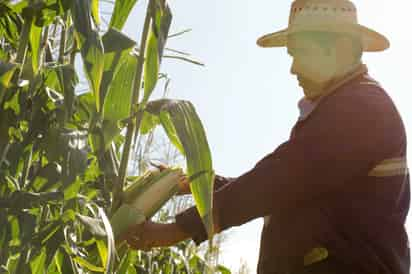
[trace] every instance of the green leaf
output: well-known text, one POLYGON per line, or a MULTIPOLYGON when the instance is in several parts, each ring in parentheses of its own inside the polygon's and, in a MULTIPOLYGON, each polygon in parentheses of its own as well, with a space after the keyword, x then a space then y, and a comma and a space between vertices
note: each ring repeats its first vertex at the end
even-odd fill
POLYGON ((54 263, 56 266, 58 273, 58 274, 62 274, 63 273, 62 270, 62 265, 64 254, 63 256, 62 252, 58 251, 59 252, 56 252, 54 259, 54 263))
POLYGON ((36 26, 34 22, 33 22, 30 29, 29 39, 31 48, 32 58, 32 66, 34 74, 37 74, 38 68, 39 70, 40 61, 40 57, 41 47, 40 47, 42 32, 42 27, 40 27, 36 26))
POLYGON ((116 253, 115 244, 115 240, 112 228, 109 220, 106 214, 102 208, 98 207, 99 216, 100 216, 103 222, 104 227, 105 227, 107 238, 107 242, 108 252, 109 256, 105 266, 105 273, 108 274, 113 273, 113 269, 115 261, 116 253))
POLYGON ((92 16, 95 24, 98 25, 100 24, 99 7, 99 0, 91 0, 91 2, 92 8, 91 6, 92 16))
POLYGON ((128 54, 127 58, 117 72, 109 88, 103 108, 103 117, 104 121, 103 128, 105 147, 107 150, 114 137, 121 133, 118 123, 129 116, 131 100, 133 91, 133 84, 136 68, 137 70, 137 57, 128 54))
POLYGON ((44 272, 46 257, 47 256, 45 247, 41 251, 41 252, 35 259, 30 262, 30 267, 32 271, 32 273, 42 273, 44 272))
POLYGON ((96 240, 96 244, 99 254, 101 261, 103 265, 107 265, 108 253, 108 251, 105 244, 103 240, 96 240))
POLYGON ((180 140, 184 148, 187 161, 188 177, 202 171, 211 171, 194 180, 190 185, 196 205, 200 215, 202 218, 208 232, 209 237, 212 237, 213 233, 212 200, 214 173, 212 165, 211 155, 205 132, 201 122, 192 104, 189 102, 182 101, 168 106, 167 110, 170 114, 180 140))
POLYGON ((100 238, 101 237, 105 237, 106 235, 106 233, 103 227, 103 224, 101 220, 99 219, 86 216, 80 214, 76 214, 76 216, 79 220, 86 228, 87 230, 95 236, 100 238))
POLYGON ((172 16, 169 6, 163 3, 156 6, 155 10, 152 15, 152 23, 150 31, 148 36, 148 40, 145 51, 144 78, 144 92, 143 105, 147 102, 151 94, 157 83, 158 77, 159 68, 165 45, 171 24, 172 16))
POLYGON ((160 120, 158 116, 152 114, 146 111, 145 111, 143 115, 143 116, 140 127, 140 133, 144 135, 145 134, 147 134, 153 130, 156 126, 160 124, 160 120))
POLYGON ((19 99, 19 93, 16 92, 16 93, 12 95, 11 99, 5 102, 4 106, 4 110, 10 109, 13 110, 16 115, 19 115, 21 110, 20 108, 19 99))
POLYGON ((62 169, 60 165, 56 162, 50 162, 39 170, 37 176, 36 181, 33 185, 36 190, 41 191, 55 190, 58 182, 61 180, 62 173, 62 169), (40 178, 44 178, 43 180, 40 178))
POLYGON ((227 268, 221 265, 218 265, 217 268, 218 272, 219 270, 221 274, 231 274, 231 271, 227 268))
POLYGON ((178 150, 181 154, 185 155, 184 147, 183 146, 177 133, 173 122, 171 118, 169 113, 166 111, 162 111, 160 114, 160 121, 168 137, 171 142, 178 150))
POLYGON ((58 77, 60 84, 62 88, 62 93, 64 96, 64 101, 66 110, 68 114, 68 117, 70 117, 73 111, 73 106, 75 94, 75 87, 78 82, 79 82, 75 69, 73 65, 67 64, 68 65, 59 66, 56 68, 58 72, 58 77))
POLYGON ((94 117, 97 113, 97 111, 95 103, 95 97, 93 93, 92 92, 88 92, 78 96, 80 105, 88 117, 86 118, 90 119, 94 117))
POLYGON ((103 37, 102 39, 104 47, 105 52, 104 57, 104 72, 100 89, 100 96, 102 99, 102 104, 105 104, 107 93, 111 85, 116 83, 114 78, 117 73, 122 67, 124 63, 129 61, 130 57, 130 53, 132 49, 136 43, 131 39, 127 36, 120 32, 114 29, 109 29, 103 37))
POLYGON ((104 272, 104 268, 102 267, 95 266, 95 265, 82 258, 78 256, 75 256, 73 260, 86 269, 91 271, 98 272, 104 272))
POLYGON ((79 192, 81 185, 81 181, 79 180, 75 180, 73 181, 69 181, 68 183, 66 182, 67 185, 65 186, 64 191, 64 200, 69 200, 75 198, 79 192))
POLYGON ((110 27, 104 35, 103 34, 102 40, 104 47, 105 54, 109 53, 126 51, 128 50, 130 51, 136 44, 136 42, 132 39, 123 33, 115 29, 111 28, 110 27))
POLYGON ((149 34, 148 41, 145 52, 144 75, 144 93, 143 104, 147 102, 152 92, 156 85, 158 79, 159 65, 158 44, 157 39, 152 29, 149 34))
POLYGON ((101 103, 102 98, 100 98, 100 86, 103 74, 104 64, 103 44, 97 30, 94 29, 91 20, 91 8, 90 1, 78 0, 73 0, 72 13, 73 21, 75 28, 77 41, 80 48, 86 75, 92 89, 95 95, 97 112, 100 112, 101 103))
POLYGON ((60 65, 49 68, 46 72, 46 85, 50 88, 56 90, 64 96, 64 101, 66 120, 68 120, 71 116, 73 112, 73 107, 75 95, 75 87, 79 81, 74 66, 70 64, 60 65))
POLYGON ((118 268, 117 273, 122 274, 130 273, 128 271, 128 270, 130 266, 132 266, 133 261, 134 257, 134 255, 133 251, 130 251, 126 253, 121 260, 121 261, 118 268))
POLYGON ((158 47, 159 62, 161 61, 163 54, 164 49, 168 36, 171 23, 172 19, 172 16, 170 8, 168 4, 166 3, 163 9, 161 7, 157 9, 155 18, 156 26, 155 24, 156 29, 155 33, 157 33, 158 47))
POLYGON ((111 19, 109 26, 112 27, 116 28, 120 31, 122 29, 132 9, 137 1, 138 0, 116 0, 115 5, 111 19))
POLYGON ((19 66, 17 64, 5 63, 0 61, 0 105, 5 94, 6 90, 10 85, 10 82, 12 78, 14 73, 19 66))
POLYGON ((94 31, 81 48, 81 52, 86 73, 92 89, 95 95, 96 101, 96 107, 98 112, 100 112, 103 99, 104 98, 100 98, 100 87, 101 81, 103 74, 104 64, 104 60, 103 47, 99 35, 94 31))
POLYGON ((0 37, 4 37, 7 42, 11 44, 12 47, 16 48, 18 47, 21 25, 24 23, 20 14, 14 10, 14 6, 19 4, 12 5, 4 3, 0 3, 0 37))
POLYGON ((51 265, 53 261, 53 259, 58 251, 59 247, 64 243, 64 236, 62 227, 59 227, 57 231, 49 238, 45 244, 46 246, 46 254, 47 254, 45 263, 46 267, 51 265))
POLYGON ((154 114, 160 115, 161 122, 171 142, 185 155, 187 163, 187 176, 192 177, 193 175, 193 180, 190 185, 197 208, 210 238, 213 236, 212 198, 214 178, 214 173, 212 163, 211 155, 205 132, 201 122, 193 106, 190 102, 173 100, 161 99, 161 100, 150 102, 147 107, 146 110, 154 114))
POLYGON ((49 192, 37 193, 20 191, 16 191, 8 198, 0 199, 0 203, 1 203, 3 207, 9 208, 20 209, 31 208, 35 207, 39 205, 43 205, 51 202, 58 201, 62 200, 63 196, 62 192, 49 192))

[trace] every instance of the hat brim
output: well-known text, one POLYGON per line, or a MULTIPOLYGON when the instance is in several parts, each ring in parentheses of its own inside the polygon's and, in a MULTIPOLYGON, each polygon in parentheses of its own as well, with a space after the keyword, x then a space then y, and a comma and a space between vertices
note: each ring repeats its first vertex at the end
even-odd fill
POLYGON ((390 44, 388 39, 383 35, 373 30, 359 24, 338 24, 334 25, 321 25, 295 26, 276 32, 265 35, 261 37, 257 40, 257 44, 262 47, 287 47, 287 36, 294 33, 312 31, 329 32, 344 33, 353 34, 361 38, 362 45, 363 51, 370 52, 382 51, 389 48, 390 44))

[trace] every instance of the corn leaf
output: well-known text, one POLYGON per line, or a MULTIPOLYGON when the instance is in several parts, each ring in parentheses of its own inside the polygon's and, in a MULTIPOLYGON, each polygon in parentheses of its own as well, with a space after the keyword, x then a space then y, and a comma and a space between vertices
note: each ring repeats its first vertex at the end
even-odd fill
POLYGON ((103 45, 100 37, 97 31, 94 27, 91 21, 91 8, 90 1, 78 0, 73 0, 72 7, 73 22, 75 27, 75 31, 77 42, 80 48, 86 75, 92 89, 95 95, 97 112, 100 112, 101 108, 102 100, 100 97, 100 86, 102 78, 104 66, 104 60, 103 45))
POLYGON ((147 102, 152 92, 156 85, 158 78, 158 74, 163 52, 169 31, 171 23, 172 17, 171 11, 168 5, 163 2, 163 5, 157 6, 153 13, 152 18, 152 23, 150 33, 149 31, 148 41, 145 52, 145 56, 146 60, 144 66, 144 92, 143 105, 147 102))
POLYGON ((148 41, 145 52, 144 75, 144 94, 143 103, 147 102, 152 92, 156 85, 158 77, 159 65, 158 44, 156 36, 152 30, 149 34, 148 41))
POLYGON ((124 255, 119 265, 117 273, 129 273, 131 272, 128 272, 128 268, 133 265, 132 263, 134 254, 132 253, 134 252, 127 252, 126 255, 124 255))
MULTIPOLYGON (((73 260, 86 269, 95 272, 104 272, 104 268, 102 267, 97 266, 78 256, 77 256, 73 258, 73 260)), ((34 271, 33 273, 35 273, 34 271)))
POLYGON ((39 65, 40 59, 40 43, 42 32, 42 28, 35 25, 35 23, 33 22, 30 29, 30 33, 29 37, 32 55, 32 66, 34 74, 37 74, 38 69, 40 64, 39 65))
POLYGON ((101 238, 106 236, 106 233, 103 227, 103 225, 100 219, 94 218, 87 216, 82 215, 80 214, 76 214, 76 216, 78 219, 85 227, 90 233, 98 238, 101 238))
POLYGON ((42 273, 44 272, 46 257, 47 256, 45 247, 44 249, 43 247, 40 253, 35 259, 31 260, 30 265, 30 266, 32 273, 42 273))
POLYGON ((210 239, 213 235, 212 200, 214 177, 211 155, 205 132, 201 122, 192 104, 187 101, 183 101, 163 99, 148 103, 146 110, 153 114, 160 115, 161 122, 168 136, 172 136, 171 140, 173 144, 178 144, 176 147, 185 155, 187 163, 187 175, 194 178, 190 186, 198 211, 202 219, 210 239))
POLYGON ((164 111, 163 110, 160 114, 160 121, 168 137, 171 142, 178 150, 181 154, 185 155, 185 153, 184 149, 174 125, 169 113, 164 111))
POLYGON ((10 3, 6 3, 5 4, 3 0, 0 4, 0 37, 5 37, 6 41, 10 43, 15 47, 17 46, 19 39, 19 30, 22 23, 22 18, 17 13, 19 12, 14 9, 17 4, 11 5, 10 3))
POLYGON ((69 64, 68 65, 64 65, 59 67, 58 70, 58 77, 62 90, 64 97, 65 110, 66 110, 68 117, 72 117, 71 116, 73 112, 73 108, 75 93, 75 87, 76 85, 79 81, 75 70, 73 65, 69 64))
POLYGON ((62 274, 63 273, 62 270, 62 265, 64 256, 62 252, 58 251, 57 251, 55 256, 54 259, 54 263, 56 267, 58 274, 62 274))
POLYGON ((106 231, 107 237, 107 248, 108 258, 105 265, 105 274, 109 274, 113 273, 113 269, 115 261, 115 255, 116 257, 115 250, 115 240, 112 228, 109 220, 106 214, 102 208, 98 207, 99 216, 100 216, 103 222, 104 227, 106 231))
POLYGON ((103 265, 107 265, 108 253, 108 251, 104 242, 105 241, 100 240, 96 240, 96 244, 100 258, 103 264, 103 265))
POLYGON ((146 111, 143 114, 142 121, 140 127, 140 133, 144 135, 150 133, 154 128, 160 124, 160 120, 158 116, 152 114, 146 111))
POLYGON ((121 120, 127 118, 129 114, 132 95, 133 79, 134 81, 135 72, 137 68, 137 57, 128 54, 124 63, 122 63, 109 87, 108 93, 103 106, 103 118, 104 120, 103 129, 105 148, 107 149, 115 136, 121 133, 118 123, 121 120))
POLYGON ((64 65, 60 65, 48 68, 46 72, 46 77, 45 82, 47 87, 51 89, 55 90, 64 95, 64 100, 65 108, 69 117, 73 111, 73 106, 75 94, 75 87, 78 82, 78 78, 73 65, 69 64, 64 65))
POLYGON ((103 46, 102 46, 100 38, 96 32, 93 32, 85 44, 81 49, 81 52, 83 57, 83 61, 87 76, 94 94, 96 94, 96 106, 98 111, 100 112, 103 100, 100 96, 99 92, 100 88, 101 79, 103 75, 104 61, 103 46))
POLYGON ((8 88, 13 75, 18 66, 17 64, 5 63, 0 61, 0 90, 1 92, 2 88, 8 88))
POLYGON ((14 73, 19 66, 17 64, 5 63, 0 61, 0 106, 2 102, 7 89, 10 85, 11 80, 14 74, 14 73))
POLYGON ((99 0, 91 0, 91 5, 92 17, 94 21, 95 24, 98 25, 100 24, 99 7, 99 0))
POLYGON ((161 63, 161 57, 162 59, 164 49, 169 33, 171 23, 172 19, 172 14, 169 5, 165 3, 163 3, 163 7, 161 7, 156 11, 155 24, 156 29, 158 44, 158 50, 159 60, 161 63))
POLYGON ((111 19, 109 26, 115 28, 119 30, 121 30, 126 22, 127 18, 128 18, 129 14, 137 1, 138 0, 116 0, 115 5, 111 19))
POLYGON ((100 88, 100 97, 102 98, 101 103, 104 104, 106 99, 105 98, 107 94, 109 87, 113 82, 113 78, 118 70, 122 66, 124 62, 128 61, 130 52, 136 43, 131 39, 127 36, 120 32, 114 29, 110 28, 105 34, 102 38, 104 49, 104 71, 102 80, 100 88))

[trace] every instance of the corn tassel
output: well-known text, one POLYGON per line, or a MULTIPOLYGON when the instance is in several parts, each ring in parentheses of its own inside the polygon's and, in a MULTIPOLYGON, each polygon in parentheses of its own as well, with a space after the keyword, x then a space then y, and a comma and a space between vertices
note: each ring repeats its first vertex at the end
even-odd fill
POLYGON ((111 218, 111 222, 115 238, 126 231, 130 226, 142 223, 147 219, 151 218, 171 197, 177 193, 179 189, 178 184, 183 171, 179 168, 171 168, 158 172, 150 172, 140 178, 125 189, 123 203, 111 218))

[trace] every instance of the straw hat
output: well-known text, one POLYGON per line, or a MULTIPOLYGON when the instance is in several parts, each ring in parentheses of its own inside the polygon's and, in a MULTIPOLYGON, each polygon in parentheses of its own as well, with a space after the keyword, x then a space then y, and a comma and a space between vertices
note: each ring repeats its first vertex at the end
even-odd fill
POLYGON ((339 33, 348 33, 360 38, 363 46, 363 51, 383 51, 389 47, 389 42, 387 38, 381 34, 373 30, 359 24, 357 18, 357 11, 355 6, 350 0, 297 0, 292 3, 289 20, 289 27, 283 30, 265 35, 261 37, 257 40, 257 44, 262 47, 282 47, 287 45, 287 35, 294 33, 308 31, 334 32, 339 33))

